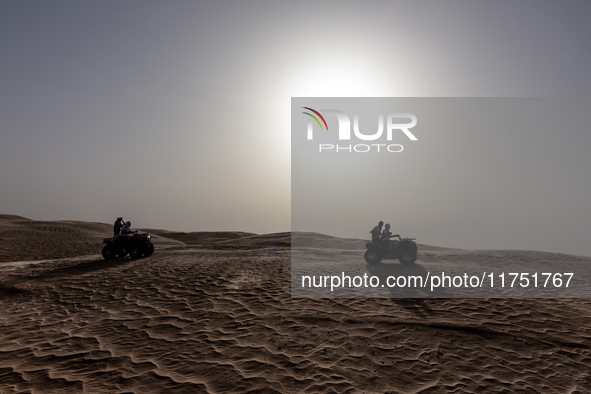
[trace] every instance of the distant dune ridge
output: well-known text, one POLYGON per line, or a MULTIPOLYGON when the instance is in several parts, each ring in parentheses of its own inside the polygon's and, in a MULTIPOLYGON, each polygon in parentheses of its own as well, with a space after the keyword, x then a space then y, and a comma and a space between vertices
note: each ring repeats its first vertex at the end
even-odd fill
MULTIPOLYGON (((338 238, 312 233, 282 233, 262 235, 230 231, 185 233, 150 229, 157 250, 150 258, 103 260, 100 254, 102 239, 111 236, 111 224, 71 221, 42 222, 11 215, 0 215, 0 393, 304 393, 516 393, 591 393, 591 300, 585 299, 399 299, 380 298, 298 299, 290 297, 291 243, 346 252, 363 249, 363 240, 338 238)), ((539 258, 554 261, 584 257, 521 251, 466 251, 420 245, 419 261, 453 260, 458 256, 495 261, 539 258)))
MULTIPOLYGON (((102 242, 104 238, 112 237, 112 224, 72 221, 36 221, 14 215, 0 215, 0 262, 34 260, 59 259, 100 253, 103 246, 102 242)), ((220 247, 243 246, 261 247, 268 246, 290 246, 290 233, 282 233, 267 235, 231 231, 219 232, 177 232, 158 229, 137 229, 143 232, 148 232, 155 238, 154 243, 163 246, 198 246, 219 244, 220 247)))

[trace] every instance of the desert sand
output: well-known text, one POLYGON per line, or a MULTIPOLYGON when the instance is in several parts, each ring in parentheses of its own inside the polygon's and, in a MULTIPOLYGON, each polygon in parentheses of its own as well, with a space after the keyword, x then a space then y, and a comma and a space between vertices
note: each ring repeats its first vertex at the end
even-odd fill
MULTIPOLYGON (((443 393, 591 393, 591 301, 587 299, 491 299, 347 298, 315 299, 291 298, 290 233, 260 235, 237 232, 205 232, 185 233, 151 229, 156 250, 151 257, 133 260, 128 257, 106 261, 101 257, 102 239, 111 236, 110 224, 69 221, 44 222, 0 214, 0 393, 443 393)), ((537 259, 539 252, 515 251, 467 251, 419 245, 419 261, 475 259, 537 259)), ((356 240, 342 240, 330 246, 345 253, 356 252, 356 240)), ((315 234, 304 234, 315 242, 331 244, 331 239, 315 234)))

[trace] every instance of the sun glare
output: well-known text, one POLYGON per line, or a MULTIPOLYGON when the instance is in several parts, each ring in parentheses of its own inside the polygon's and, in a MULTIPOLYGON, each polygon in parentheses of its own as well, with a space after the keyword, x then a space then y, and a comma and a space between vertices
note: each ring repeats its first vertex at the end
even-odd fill
POLYGON ((331 65, 327 65, 320 69, 316 68, 296 73, 290 88, 290 97, 374 97, 388 95, 384 86, 384 78, 379 78, 387 76, 381 69, 364 64, 358 64, 331 65))

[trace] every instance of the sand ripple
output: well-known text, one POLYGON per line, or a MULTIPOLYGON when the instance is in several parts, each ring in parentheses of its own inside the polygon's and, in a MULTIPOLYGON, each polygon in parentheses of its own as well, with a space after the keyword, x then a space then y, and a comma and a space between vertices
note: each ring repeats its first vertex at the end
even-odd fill
POLYGON ((259 239, 251 236, 249 243, 231 248, 209 248, 205 245, 162 247, 150 258, 134 260, 126 258, 107 262, 94 255, 45 261, 0 264, 0 393, 344 393, 586 393, 591 392, 591 301, 578 299, 290 299, 290 250, 277 243, 284 235, 263 242, 275 247, 257 247, 259 239))
POLYGON ((299 299, 290 299, 289 248, 275 249, 162 251, 148 259, 135 260, 123 259, 107 264, 101 260, 64 260, 4 266, 1 288, 0 353, 0 385, 2 393, 23 392, 132 392, 136 393, 317 392, 325 393, 390 392, 501 392, 582 393, 590 391, 591 304, 585 300, 547 300, 299 299))

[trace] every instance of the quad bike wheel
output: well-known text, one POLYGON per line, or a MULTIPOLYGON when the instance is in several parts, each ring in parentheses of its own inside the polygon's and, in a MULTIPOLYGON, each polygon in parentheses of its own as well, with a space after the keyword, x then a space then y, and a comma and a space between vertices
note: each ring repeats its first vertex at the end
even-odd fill
POLYGON ((147 249, 144 254, 145 257, 147 257, 153 254, 154 252, 154 245, 151 243, 150 243, 147 248, 147 249))
POLYGON ((399 260, 401 264, 406 266, 413 265, 417 258, 416 253, 411 250, 406 250, 401 253, 399 260))
POLYGON ((106 245, 102 250, 102 256, 106 259, 113 259, 116 257, 116 253, 115 249, 110 246, 106 245))
POLYGON ((369 264, 372 265, 380 263, 383 257, 381 253, 377 251, 369 249, 365 252, 364 257, 365 261, 369 264))
POLYGON ((133 245, 128 246, 128 250, 129 254, 132 259, 138 258, 142 256, 142 250, 140 246, 136 243, 132 244, 133 245))

